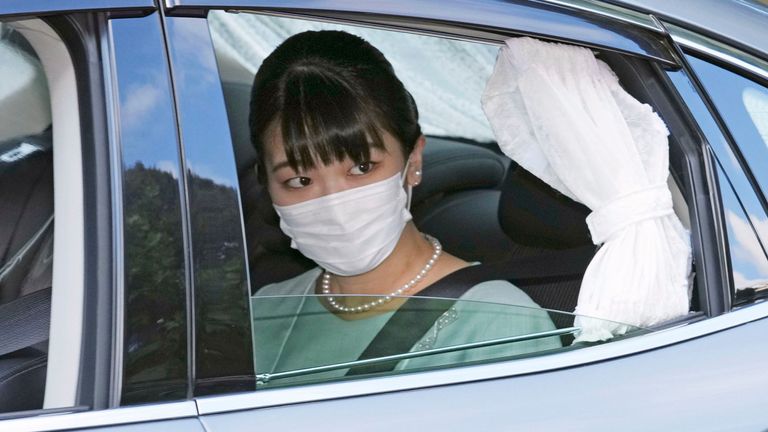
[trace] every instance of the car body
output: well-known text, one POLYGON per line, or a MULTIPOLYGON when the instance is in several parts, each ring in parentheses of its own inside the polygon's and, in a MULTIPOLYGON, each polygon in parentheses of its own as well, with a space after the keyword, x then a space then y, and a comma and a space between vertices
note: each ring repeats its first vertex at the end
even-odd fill
MULTIPOLYGON (((768 355, 768 305, 764 300, 768 268, 768 180, 767 124, 751 106, 768 107, 768 47, 763 37, 768 7, 753 1, 697 2, 558 0, 369 2, 293 0, 72 0, 53 2, 30 0, 0 3, 0 20, 28 39, 47 76, 52 106, 54 232, 50 337, 46 351, 29 354, 38 372, 47 369, 43 409, 0 413, 0 430, 240 430, 422 429, 627 430, 763 430, 768 428, 768 413, 760 406, 768 391, 763 359, 768 355), (248 245, 249 214, 260 211, 244 180, 255 158, 236 142, 248 142, 247 133, 234 127, 248 99, 236 100, 232 93, 253 78, 225 65, 213 21, 229 11, 246 11, 260 16, 351 25, 499 46, 508 37, 523 35, 593 48, 614 70, 630 93, 654 107, 670 128, 670 169, 677 180, 691 234, 695 267, 694 298, 690 315, 652 328, 650 332, 594 346, 508 360, 261 390, 262 377, 254 371, 249 289, 286 277, 275 263, 288 258, 254 262, 254 246, 248 245), (728 99, 732 91, 743 88, 736 99, 728 99)), ((510 162, 485 158, 485 147, 470 164, 483 164, 484 175, 498 168, 502 178, 510 162)), ((464 142, 448 133, 430 138, 449 147, 464 142)), ((436 206, 423 191, 423 224, 436 206)), ((449 227, 461 240, 476 233, 449 227)), ((4 388, 10 400, 24 389, 4 388)), ((497 185, 473 187, 492 190, 498 200, 497 185)))

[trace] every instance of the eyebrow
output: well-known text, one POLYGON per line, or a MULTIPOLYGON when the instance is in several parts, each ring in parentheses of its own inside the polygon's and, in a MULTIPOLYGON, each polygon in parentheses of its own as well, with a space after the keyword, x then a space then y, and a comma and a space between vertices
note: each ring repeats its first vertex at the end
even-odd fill
POLYGON ((274 173, 280 170, 281 169, 288 167, 290 167, 290 163, 286 160, 284 160, 274 165, 271 170, 274 173))

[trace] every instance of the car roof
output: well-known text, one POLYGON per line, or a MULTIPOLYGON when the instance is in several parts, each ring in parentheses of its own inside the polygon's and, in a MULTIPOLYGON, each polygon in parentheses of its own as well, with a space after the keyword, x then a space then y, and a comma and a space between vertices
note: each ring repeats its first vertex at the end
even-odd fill
POLYGON ((687 27, 695 27, 699 30, 718 39, 726 38, 755 52, 763 57, 768 57, 768 39, 764 30, 768 27, 768 1, 762 0, 611 0, 605 2, 629 7, 638 10, 664 16, 687 27))

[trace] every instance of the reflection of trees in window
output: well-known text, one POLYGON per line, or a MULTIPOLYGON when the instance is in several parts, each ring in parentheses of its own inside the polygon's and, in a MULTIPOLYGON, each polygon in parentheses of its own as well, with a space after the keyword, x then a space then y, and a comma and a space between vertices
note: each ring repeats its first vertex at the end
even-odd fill
MULTIPOLYGON (((195 270, 196 345, 197 379, 202 380, 211 377, 252 375, 252 350, 250 332, 250 317, 248 307, 248 295, 242 230, 237 193, 235 189, 196 175, 192 173, 189 178, 190 201, 195 270), (248 341, 248 344, 238 344, 233 341, 248 341)), ((252 382, 242 381, 243 390, 254 388, 252 382)), ((195 394, 204 394, 210 391, 199 387, 195 394)))
MULTIPOLYGON (((124 402, 185 398, 187 389, 187 363, 186 302, 182 224, 179 202, 179 183, 172 173, 138 163, 124 173, 126 306, 125 365, 124 402)), ((243 364, 252 365, 251 346, 231 347, 232 334, 237 333, 237 340, 251 340, 240 217, 236 189, 191 174, 189 178, 195 296, 197 331, 197 377, 204 379, 209 371, 216 374, 247 375, 253 371, 241 370, 243 364), (231 312, 241 310, 240 314, 231 312)))
POLYGON ((134 396, 141 401, 174 399, 186 397, 187 360, 185 304, 184 257, 179 199, 179 182, 170 174, 138 163, 124 172, 124 221, 126 312, 127 316, 124 347, 125 362, 124 403, 130 403, 134 396))

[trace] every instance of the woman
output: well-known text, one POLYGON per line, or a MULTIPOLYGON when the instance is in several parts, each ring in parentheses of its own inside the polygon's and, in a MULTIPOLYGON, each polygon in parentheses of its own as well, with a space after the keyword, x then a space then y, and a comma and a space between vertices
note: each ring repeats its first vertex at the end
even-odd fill
MULTIPOLYGON (((265 59, 254 80, 251 103, 251 138, 260 157, 258 171, 280 218, 281 230, 291 238, 293 246, 320 266, 294 278, 262 288, 252 300, 258 373, 267 373, 356 360, 405 299, 397 296, 411 296, 470 263, 443 251, 439 241, 421 233, 411 220, 409 209, 411 189, 422 181, 422 158, 425 142, 418 123, 418 112, 413 99, 395 75, 391 65, 378 50, 359 37, 340 31, 305 32, 289 38, 265 59)), ((411 350, 419 350, 553 329, 546 313, 536 309, 512 308, 461 301, 441 316, 411 350)), ((559 340, 546 339, 413 359, 398 363, 397 369, 461 362, 558 347, 559 340)), ((525 294, 506 281, 490 281, 471 288, 460 299, 538 307, 525 294)), ((344 369, 326 373, 324 377, 345 375, 344 369)))

